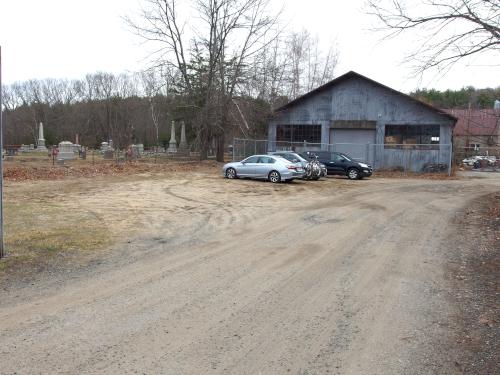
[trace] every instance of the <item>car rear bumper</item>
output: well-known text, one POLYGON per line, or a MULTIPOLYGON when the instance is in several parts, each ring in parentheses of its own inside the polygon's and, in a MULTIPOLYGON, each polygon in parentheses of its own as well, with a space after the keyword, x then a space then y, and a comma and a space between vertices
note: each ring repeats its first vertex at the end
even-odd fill
POLYGON ((305 173, 304 171, 300 172, 294 171, 286 171, 281 174, 282 178, 283 179, 287 180, 290 179, 301 179, 304 177, 305 173))

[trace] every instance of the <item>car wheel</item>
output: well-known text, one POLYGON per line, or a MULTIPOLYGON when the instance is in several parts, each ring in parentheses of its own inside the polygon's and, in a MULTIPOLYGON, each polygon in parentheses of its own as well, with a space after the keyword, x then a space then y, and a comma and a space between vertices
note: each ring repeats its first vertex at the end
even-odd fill
POLYGON ((273 183, 277 183, 281 181, 281 177, 279 173, 280 172, 275 171, 271 171, 268 176, 269 181, 273 183))
POLYGON ((236 170, 233 168, 228 168, 226 171, 226 178, 230 179, 234 179, 237 178, 236 170))
POLYGON ((347 177, 352 180, 355 180, 360 178, 360 174, 358 169, 356 168, 350 168, 347 172, 347 177))

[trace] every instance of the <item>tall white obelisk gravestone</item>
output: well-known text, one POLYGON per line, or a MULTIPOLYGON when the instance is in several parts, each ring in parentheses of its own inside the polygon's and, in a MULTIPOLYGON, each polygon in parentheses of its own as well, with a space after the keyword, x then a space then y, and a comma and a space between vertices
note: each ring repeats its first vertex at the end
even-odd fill
POLYGON ((177 145, 175 133, 175 125, 174 121, 172 121, 171 132, 171 136, 168 149, 167 148, 167 153, 176 153, 177 151, 177 145))
POLYGON ((45 143, 43 127, 43 123, 41 122, 40 121, 39 128, 39 136, 37 142, 37 151, 42 152, 46 152, 47 150, 45 143))

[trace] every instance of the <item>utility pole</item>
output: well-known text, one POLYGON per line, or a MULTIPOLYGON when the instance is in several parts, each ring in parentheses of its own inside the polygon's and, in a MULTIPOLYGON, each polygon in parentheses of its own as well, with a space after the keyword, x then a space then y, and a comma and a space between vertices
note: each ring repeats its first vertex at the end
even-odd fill
POLYGON ((2 84, 2 60, 1 45, 0 47, 0 155, 0 216, 0 259, 5 256, 4 249, 4 227, 3 204, 3 100, 2 93, 3 95, 2 84))

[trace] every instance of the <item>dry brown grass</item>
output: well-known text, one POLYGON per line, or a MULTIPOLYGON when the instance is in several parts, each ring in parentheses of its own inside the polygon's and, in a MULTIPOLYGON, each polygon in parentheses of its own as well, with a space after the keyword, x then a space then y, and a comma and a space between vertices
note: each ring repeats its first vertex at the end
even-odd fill
POLYGON ((212 161, 163 161, 158 163, 144 162, 130 162, 118 164, 114 161, 103 161, 93 164, 91 162, 73 161, 61 166, 57 165, 54 166, 46 161, 38 161, 34 161, 5 163, 4 172, 4 178, 8 181, 43 180, 49 180, 80 177, 91 178, 100 176, 117 175, 128 175, 144 173, 167 173, 189 171, 199 171, 216 170, 221 167, 219 163, 212 161))
POLYGON ((50 262, 53 257, 63 252, 82 251, 91 251, 103 248, 110 243, 109 235, 105 226, 83 213, 67 212, 56 201, 48 199, 43 203, 20 199, 15 201, 9 200, 5 206, 5 247, 8 257, 0 263, 0 271, 8 270, 13 271, 24 268, 41 268, 50 262))
MULTIPOLYGON (((0 262, 0 273, 7 271, 26 270, 30 271, 43 268, 58 258, 89 253, 95 250, 107 248, 116 241, 116 228, 109 228, 105 220, 97 215, 95 210, 88 209, 79 197, 91 197, 94 187, 113 186, 135 180, 161 177, 177 172, 219 172, 220 164, 212 161, 201 162, 195 161, 164 160, 155 164, 143 159, 139 162, 117 164, 115 161, 98 160, 93 164, 91 160, 74 160, 63 166, 57 165, 53 166, 51 160, 44 154, 30 154, 17 157, 13 161, 4 163, 5 193, 5 246, 7 257, 0 262)), ((100 199, 105 199, 101 192, 100 199)))

